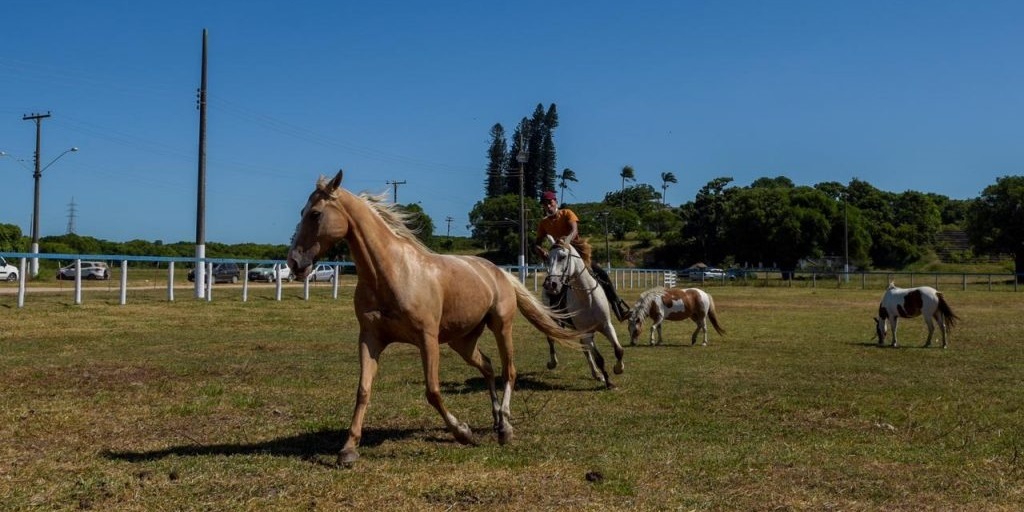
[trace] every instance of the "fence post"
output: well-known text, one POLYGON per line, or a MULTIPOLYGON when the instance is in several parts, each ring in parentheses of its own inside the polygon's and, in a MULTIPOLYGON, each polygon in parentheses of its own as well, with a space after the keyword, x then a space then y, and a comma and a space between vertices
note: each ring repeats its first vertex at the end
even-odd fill
POLYGON ((19 280, 18 295, 18 308, 23 308, 26 290, 26 283, 27 279, 26 274, 26 258, 21 258, 20 261, 19 280))
POLYGON ((174 302, 174 271, 175 263, 173 260, 169 262, 168 271, 168 298, 169 302, 174 302))
POLYGON ((128 264, 128 260, 122 260, 121 263, 120 295, 120 305, 126 305, 127 301, 127 284, 128 264))

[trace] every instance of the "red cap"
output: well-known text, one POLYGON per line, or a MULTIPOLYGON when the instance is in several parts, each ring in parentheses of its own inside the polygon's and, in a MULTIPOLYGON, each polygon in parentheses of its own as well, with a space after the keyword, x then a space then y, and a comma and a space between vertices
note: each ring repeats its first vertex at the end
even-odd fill
POLYGON ((556 193, 552 191, 547 191, 545 192, 544 192, 541 198, 541 202, 546 202, 550 200, 553 200, 557 202, 558 199, 556 193))

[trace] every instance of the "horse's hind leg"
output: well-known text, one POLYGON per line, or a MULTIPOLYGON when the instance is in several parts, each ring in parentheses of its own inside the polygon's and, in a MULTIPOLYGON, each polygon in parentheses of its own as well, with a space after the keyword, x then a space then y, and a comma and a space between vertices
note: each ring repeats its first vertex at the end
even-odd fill
POLYGON ((496 387, 495 373, 490 359, 480 351, 477 345, 477 338, 449 342, 450 346, 471 366, 478 369, 487 384, 491 402, 492 414, 494 423, 493 427, 499 438, 499 443, 504 444, 511 436, 512 428, 508 420, 509 410, 503 408, 503 404, 499 400, 496 387))
MULTIPOLYGON (((928 330, 927 338, 924 346, 929 347, 932 342, 934 331, 934 322, 932 318, 926 315, 924 319, 928 330)), ((944 329, 942 329, 943 333, 944 335, 944 329)))
POLYGON ((549 361, 547 364, 547 368, 550 370, 557 368, 558 362, 556 353, 555 348, 555 343, 553 339, 547 336, 547 342, 549 346, 549 361))
POLYGON ((439 369, 440 358, 438 341, 436 336, 423 335, 420 348, 424 374, 427 400, 442 417, 448 429, 453 435, 457 441, 463 444, 474 444, 471 430, 465 423, 461 423, 455 416, 448 411, 443 402, 440 390, 439 369))

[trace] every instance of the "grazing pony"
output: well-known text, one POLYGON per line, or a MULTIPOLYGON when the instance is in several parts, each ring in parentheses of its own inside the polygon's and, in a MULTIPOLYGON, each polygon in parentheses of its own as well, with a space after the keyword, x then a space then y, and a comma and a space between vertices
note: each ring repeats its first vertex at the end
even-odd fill
POLYGON ((663 320, 678 321, 691 319, 698 325, 691 338, 691 345, 695 344, 699 333, 703 331, 703 346, 708 344, 708 335, 706 322, 710 319, 711 324, 720 335, 725 335, 725 330, 719 325, 713 300, 711 296, 702 290, 695 288, 682 289, 674 288, 655 287, 644 291, 629 315, 628 324, 631 345, 635 345, 642 331, 644 320, 648 317, 652 319, 650 342, 651 346, 662 343, 662 324, 663 320), (657 342, 655 342, 655 331, 657 331, 657 342))
POLYGON ((881 300, 878 311, 878 316, 874 318, 876 326, 876 335, 879 345, 884 345, 888 326, 891 322, 892 338, 892 347, 898 347, 897 332, 899 318, 912 318, 923 314, 928 331, 925 347, 931 346, 934 329, 934 323, 938 322, 942 338, 942 348, 947 348, 947 331, 952 330, 959 318, 952 310, 941 293, 930 287, 924 286, 907 289, 899 288, 891 281, 881 300))
MULTIPOLYGON (((624 351, 618 340, 616 331, 612 321, 614 317, 604 291, 596 279, 586 267, 582 258, 573 246, 568 242, 554 243, 554 239, 549 236, 549 241, 552 245, 546 256, 546 267, 547 275, 543 284, 544 291, 551 298, 556 298, 564 292, 566 296, 565 311, 573 328, 584 334, 581 340, 593 377, 605 383, 607 388, 615 388, 605 368, 604 359, 598 350, 594 341, 594 333, 599 332, 611 342, 617 361, 613 371, 620 375, 624 370, 623 357, 624 351)), ((550 358, 547 368, 552 369, 558 365, 552 338, 548 337, 550 358)))
POLYGON ((404 224, 406 217, 397 210, 382 203, 382 197, 357 196, 340 187, 343 175, 341 171, 330 181, 321 177, 301 212, 301 218, 292 239, 287 262, 296 277, 304 279, 324 253, 342 239, 346 241, 356 265, 357 279, 353 306, 359 325, 359 351, 360 373, 353 416, 346 441, 338 457, 338 464, 351 465, 359 456, 357 449, 380 355, 390 342, 408 343, 418 348, 422 359, 427 401, 435 408, 458 443, 473 444, 472 430, 446 409, 441 396, 439 376, 439 344, 446 343, 471 366, 478 369, 487 383, 497 439, 501 445, 511 440, 514 432, 509 421, 511 397, 516 378, 513 355, 512 325, 518 309, 536 329, 573 347, 579 334, 558 325, 559 316, 543 304, 516 279, 484 258, 436 254, 427 249, 404 224), (493 331, 502 365, 504 388, 500 401, 496 391, 495 372, 489 358, 480 352, 477 341, 485 328, 493 331))

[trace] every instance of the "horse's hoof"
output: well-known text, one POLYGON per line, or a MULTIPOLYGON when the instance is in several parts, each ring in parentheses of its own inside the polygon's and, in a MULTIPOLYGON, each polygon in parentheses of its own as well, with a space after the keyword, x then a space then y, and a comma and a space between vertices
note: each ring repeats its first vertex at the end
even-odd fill
POLYGON ((547 364, 547 369, 552 370, 556 368, 558 364, 557 361, 549 361, 547 364))
POLYGON ((466 445, 475 445, 476 443, 471 430, 466 423, 461 423, 451 431, 457 442, 466 445))
POLYGON ((615 374, 622 374, 624 371, 624 365, 622 362, 618 362, 614 367, 613 370, 615 374))
POLYGON ((351 467, 360 456, 358 452, 355 448, 344 448, 339 454, 337 460, 337 465, 344 467, 351 467))
POLYGON ((607 381, 606 384, 606 389, 609 390, 614 390, 618 387, 615 384, 610 381, 607 381))
POLYGON ((512 441, 513 437, 513 429, 510 425, 504 429, 498 430, 497 433, 498 441, 500 445, 505 445, 512 441))

